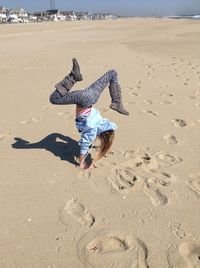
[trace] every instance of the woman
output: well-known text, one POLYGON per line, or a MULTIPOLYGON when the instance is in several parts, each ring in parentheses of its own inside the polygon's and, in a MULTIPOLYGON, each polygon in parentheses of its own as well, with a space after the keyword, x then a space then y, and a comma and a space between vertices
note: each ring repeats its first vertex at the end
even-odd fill
POLYGON ((90 147, 98 137, 100 141, 99 153, 95 160, 102 158, 110 149, 112 145, 114 137, 114 130, 118 128, 116 124, 111 122, 106 119, 102 118, 98 110, 92 107, 86 108, 83 109, 78 106, 76 108, 76 126, 78 130, 81 134, 81 138, 79 142, 80 148, 79 164, 81 168, 87 168, 91 166, 85 162, 86 157, 90 147))
POLYGON ((85 162, 85 159, 90 146, 91 146, 93 141, 99 136, 101 143, 100 147, 100 151, 98 159, 104 156, 109 150, 112 144, 114 136, 114 130, 118 127, 114 123, 102 118, 98 110, 97 110, 91 106, 96 103, 100 96, 103 90, 109 85, 109 90, 111 98, 111 103, 110 108, 114 110, 125 115, 129 114, 123 106, 120 86, 118 82, 118 76, 116 70, 111 70, 106 73, 102 76, 95 82, 87 88, 82 90, 77 90, 69 92, 75 83, 83 80, 79 65, 76 59, 73 59, 73 67, 71 72, 62 80, 57 84, 55 85, 56 89, 50 96, 50 102, 53 104, 76 104, 76 126, 78 130, 81 134, 81 138, 79 142, 80 147, 80 151, 79 164, 81 168, 88 168, 90 165, 85 162))

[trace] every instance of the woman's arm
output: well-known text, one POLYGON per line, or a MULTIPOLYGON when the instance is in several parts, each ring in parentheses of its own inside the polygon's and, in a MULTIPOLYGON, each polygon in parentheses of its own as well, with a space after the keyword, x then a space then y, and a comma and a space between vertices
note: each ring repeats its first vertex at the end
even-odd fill
POLYGON ((95 139, 97 134, 97 129, 90 129, 86 131, 88 132, 82 132, 80 141, 79 142, 80 148, 79 163, 80 167, 84 168, 88 168, 90 165, 88 167, 88 165, 85 161, 86 156, 90 147, 92 143, 95 139))
POLYGON ((80 168, 86 169, 90 167, 92 163, 89 164, 84 161, 85 159, 85 155, 80 154, 79 159, 79 164, 80 168))

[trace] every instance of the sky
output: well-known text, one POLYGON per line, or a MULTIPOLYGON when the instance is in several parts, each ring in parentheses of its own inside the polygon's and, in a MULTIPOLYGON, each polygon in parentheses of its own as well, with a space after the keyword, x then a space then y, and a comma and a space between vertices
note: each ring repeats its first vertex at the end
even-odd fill
MULTIPOLYGON (((87 11, 92 13, 107 12, 112 12, 122 16, 155 16, 178 15, 185 15, 200 14, 200 0, 54 0, 55 8, 60 10, 87 11)), ((4 6, 8 8, 23 8, 27 11, 31 12, 38 11, 42 11, 50 9, 50 0, 0 0, 0 6, 4 6)))

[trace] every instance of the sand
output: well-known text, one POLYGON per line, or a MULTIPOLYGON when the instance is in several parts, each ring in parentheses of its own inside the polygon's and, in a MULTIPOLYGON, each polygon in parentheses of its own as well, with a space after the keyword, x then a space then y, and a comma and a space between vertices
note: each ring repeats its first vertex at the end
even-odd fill
POLYGON ((141 18, 107 21, 85 21, 58 23, 44 23, 21 25, 0 25, 1 78, 0 103, 1 110, 0 117, 0 205, 0 268, 82 268, 86 267, 99 268, 200 268, 200 164, 199 159, 200 147, 199 143, 200 125, 200 52, 199 21, 141 18), (124 116, 109 109, 110 99, 107 88, 96 106, 101 112, 102 116, 116 123, 118 128, 113 146, 113 155, 97 161, 95 169, 83 170, 76 167, 75 160, 79 152, 78 141, 80 136, 75 127, 74 120, 75 106, 56 106, 49 103, 49 95, 54 89, 54 85, 71 69, 73 56, 79 60, 84 80, 73 87, 77 89, 85 88, 110 68, 118 71, 125 106, 131 115, 124 116))

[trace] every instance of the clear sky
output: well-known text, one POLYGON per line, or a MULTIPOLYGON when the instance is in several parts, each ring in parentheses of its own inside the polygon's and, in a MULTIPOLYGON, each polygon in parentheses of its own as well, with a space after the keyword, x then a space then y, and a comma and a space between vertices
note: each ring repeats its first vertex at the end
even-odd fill
MULTIPOLYGON (((94 13, 103 12, 113 12, 119 15, 136 16, 165 16, 165 15, 200 14, 200 0, 54 0, 55 8, 61 10, 86 11, 94 13)), ((22 7, 26 10, 30 12, 37 11, 41 11, 45 10, 50 9, 50 0, 0 0, 0 6, 4 6, 10 8, 18 7, 22 7)))

